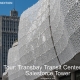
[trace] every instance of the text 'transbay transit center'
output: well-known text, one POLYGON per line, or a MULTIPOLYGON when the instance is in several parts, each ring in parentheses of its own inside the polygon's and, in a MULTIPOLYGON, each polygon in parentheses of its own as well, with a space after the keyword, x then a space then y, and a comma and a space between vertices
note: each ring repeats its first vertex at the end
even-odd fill
POLYGON ((8 56, 8 66, 17 66, 19 69, 19 66, 23 67, 19 70, 20 69, 8 70, 7 69, 8 75, 8 79, 11 80, 80 80, 80 1, 78 0, 39 0, 36 4, 31 7, 23 12, 20 18, 19 26, 18 41, 19 42, 14 43, 12 47, 9 51, 8 56), (28 75, 28 76, 25 74, 34 74, 34 72, 47 72, 50 74, 54 74, 52 75, 46 75, 47 73, 44 75, 28 75), (24 68, 27 69, 29 70, 24 70, 24 68), (55 74, 57 73, 58 75, 55 74), (31 72, 33 73, 30 73, 31 72))

